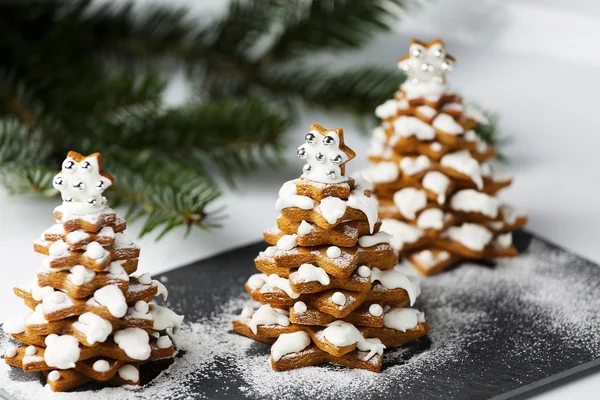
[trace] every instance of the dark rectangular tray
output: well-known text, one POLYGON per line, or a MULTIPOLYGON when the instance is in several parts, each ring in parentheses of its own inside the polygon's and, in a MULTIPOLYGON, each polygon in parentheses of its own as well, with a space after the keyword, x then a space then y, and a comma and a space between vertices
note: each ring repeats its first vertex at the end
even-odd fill
MULTIPOLYGON (((154 363, 144 367, 142 377, 147 386, 137 389, 108 388, 97 392, 99 386, 89 385, 73 395, 78 399, 100 399, 120 394, 136 399, 169 398, 353 398, 358 399, 383 398, 439 398, 502 399, 526 397, 598 369, 600 357, 600 267, 526 232, 516 232, 513 240, 523 254, 517 258, 490 264, 464 263, 441 275, 422 279, 422 293, 415 306, 424 312, 431 327, 428 337, 397 349, 387 349, 382 374, 325 366, 281 373, 270 371, 268 363, 269 346, 240 337, 232 331, 229 321, 249 299, 242 286, 249 275, 256 273, 252 260, 266 245, 259 243, 244 247, 170 271, 161 276, 170 291, 169 303, 177 311, 186 315, 186 321, 193 325, 181 333, 178 345, 182 350, 168 371, 158 375, 168 363, 154 363)), ((27 389, 39 387, 40 375, 11 370, 11 381, 0 379, 5 398, 22 400, 40 397, 27 389), (17 388, 10 386, 12 381, 34 380, 17 388)), ((0 343, 7 341, 0 333, 0 343)))

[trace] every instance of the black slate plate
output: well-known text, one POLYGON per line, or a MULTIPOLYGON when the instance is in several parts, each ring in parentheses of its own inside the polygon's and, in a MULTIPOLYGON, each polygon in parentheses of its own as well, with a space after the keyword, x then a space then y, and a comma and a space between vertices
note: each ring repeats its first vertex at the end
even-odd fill
MULTIPOLYGON (((148 388, 129 393, 136 398, 156 398, 156 391, 148 390, 167 380, 178 380, 182 390, 161 393, 166 398, 235 398, 258 397, 298 398, 307 397, 330 398, 349 397, 365 399, 370 398, 523 398, 597 369, 600 362, 600 316, 600 267, 567 252, 525 232, 517 232, 513 240, 524 254, 515 260, 500 261, 496 266, 466 263, 439 276, 422 280, 422 293, 415 307, 424 311, 432 327, 429 337, 396 350, 387 351, 382 374, 361 373, 328 366, 319 368, 314 382, 297 383, 300 372, 269 373, 261 383, 261 375, 250 377, 248 365, 264 368, 268 355, 268 346, 254 342, 243 350, 218 349, 209 362, 202 362, 192 374, 189 367, 182 374, 176 365, 205 356, 208 349, 197 355, 184 350, 168 373, 154 379, 165 366, 165 362, 146 366, 143 372, 143 381, 149 384, 148 388), (340 377, 356 377, 356 383, 345 393, 342 387, 308 389, 310 385, 327 385, 329 372, 334 380, 340 377)), ((208 328, 223 312, 223 305, 233 298, 240 298, 246 277, 255 272, 252 260, 266 246, 261 243, 237 249, 166 273, 173 309, 186 315, 186 321, 202 321, 208 328)), ((221 317, 211 334, 223 337, 221 346, 236 346, 236 337, 221 317)), ((13 380, 39 380, 14 369, 10 374, 13 380)), ((9 393, 15 393, 18 400, 33 398, 23 391, 12 390, 9 383, 4 389, 9 393)), ((87 386, 79 395, 93 395, 94 386, 87 386)), ((114 397, 116 393, 103 391, 93 398, 101 399, 105 393, 114 397)), ((0 333, 0 343, 7 341, 0 333)), ((0 395, 14 399, 0 390, 0 395)), ((198 336, 200 342, 209 336, 198 336)))

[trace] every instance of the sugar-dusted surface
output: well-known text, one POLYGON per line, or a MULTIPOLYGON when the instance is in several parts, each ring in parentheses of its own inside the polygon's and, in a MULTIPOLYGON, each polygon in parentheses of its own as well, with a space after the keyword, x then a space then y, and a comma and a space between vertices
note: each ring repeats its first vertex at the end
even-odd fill
MULTIPOLYGON (((254 245, 168 273, 174 310, 186 314, 187 321, 193 321, 178 334, 177 344, 183 350, 171 366, 142 388, 115 388, 56 395, 42 387, 36 374, 25 375, 17 371, 7 372, 7 367, 0 361, 0 386, 19 399, 112 399, 258 398, 396 398, 404 396, 412 398, 480 398, 502 393, 599 357, 600 353, 600 268, 534 238, 526 252, 518 258, 499 262, 495 267, 472 264, 465 264, 444 274, 422 280, 423 292, 415 307, 423 311, 431 328, 429 338, 386 353, 382 374, 332 367, 313 367, 287 372, 273 372, 269 364, 269 346, 242 337, 231 331, 230 320, 249 302, 239 289, 253 271, 252 258, 264 245, 254 245)), ((529 238, 521 233, 515 239, 522 248, 529 238)), ((143 369, 142 380, 159 373, 143 369)), ((4 337, 0 342, 0 355, 8 345, 4 337)))

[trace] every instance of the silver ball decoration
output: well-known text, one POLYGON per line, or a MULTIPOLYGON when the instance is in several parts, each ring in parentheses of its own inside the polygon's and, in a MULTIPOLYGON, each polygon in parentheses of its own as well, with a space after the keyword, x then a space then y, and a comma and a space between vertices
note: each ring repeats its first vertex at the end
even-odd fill
POLYGON ((85 187, 85 186, 84 182, 80 181, 78 181, 72 184, 73 188, 77 189, 75 190, 83 191, 85 187))
POLYGON ((56 176, 54 179, 53 184, 55 188, 62 187, 63 187, 64 183, 64 181, 61 176, 56 176))
POLYGON ((420 82, 418 78, 413 78, 410 80, 411 84, 416 85, 418 85, 420 82))
POLYGON ((402 63, 401 70, 405 72, 411 71, 410 70, 410 65, 406 63, 404 63, 403 65, 402 63))
POLYGON ((449 64, 445 62, 444 61, 441 65, 441 68, 446 71, 449 71, 451 68, 450 64, 449 64))
POLYGON ((88 161, 83 161, 80 165, 81 168, 88 171, 88 172, 91 171, 91 163, 88 161))
POLYGON ((89 198, 86 202, 92 206, 96 206, 97 204, 97 200, 94 198, 89 198))
POLYGON ((444 52, 440 49, 436 49, 434 52, 434 56, 441 59, 442 58, 444 58, 444 52))
POLYGON ((331 180, 337 179, 336 178, 337 174, 336 173, 334 170, 329 170, 328 172, 327 170, 326 176, 331 180))
POLYGON ((422 63, 424 64, 421 64, 420 69, 425 72, 431 72, 435 69, 434 68, 431 64, 426 63, 422 63))
POLYGON ((306 149, 302 147, 297 149, 297 156, 301 159, 306 159, 306 149))
POLYGON ((95 186, 97 186, 95 187, 101 190, 105 188, 105 182, 101 180, 97 182, 95 186))
POLYGON ((325 158, 325 156, 321 153, 320 152, 315 154, 315 160, 318 162, 323 162, 325 158))
POLYGON ((311 165, 307 164, 306 163, 303 167, 303 172, 305 173, 309 173, 313 170, 312 169, 311 165))
POLYGON ((412 50, 411 49, 410 55, 414 57, 420 57, 422 53, 421 50, 422 49, 416 48, 412 50))
POLYGON ((66 160, 63 162, 62 169, 65 170, 70 171, 75 169, 75 165, 76 163, 72 160, 66 160))
POLYGON ((339 154, 337 154, 337 155, 331 158, 330 159, 331 163, 335 165, 340 165, 343 161, 343 157, 339 154))
POLYGON ((307 144, 311 144, 311 145, 315 143, 316 138, 314 134, 310 132, 305 135, 305 139, 307 144))
POLYGON ((331 136, 327 136, 329 135, 325 136, 324 136, 322 140, 324 146, 330 146, 334 145, 335 141, 335 139, 331 136))
POLYGON ((443 79, 439 76, 433 76, 432 78, 432 82, 435 83, 443 83, 443 79))
POLYGON ((67 197, 66 197, 62 200, 65 202, 69 202, 67 203, 73 202, 73 198, 69 196, 67 197))

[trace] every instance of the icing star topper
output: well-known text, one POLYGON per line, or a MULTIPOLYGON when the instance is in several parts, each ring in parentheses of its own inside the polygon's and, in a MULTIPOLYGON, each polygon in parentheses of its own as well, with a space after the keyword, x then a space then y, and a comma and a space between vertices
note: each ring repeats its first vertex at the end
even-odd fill
POLYGON ((113 177, 102 170, 102 158, 100 153, 95 153, 88 156, 84 156, 74 151, 70 151, 62 164, 62 170, 54 177, 53 184, 54 188, 60 191, 63 201, 63 206, 68 213, 80 215, 94 213, 101 211, 106 207, 106 200, 102 195, 105 189, 111 186, 116 181, 113 177))
POLYGON ((345 175, 345 163, 349 161, 355 157, 355 152, 344 144, 344 138, 343 129, 339 128, 331 129, 326 129, 317 123, 310 126, 310 131, 305 136, 306 143, 300 146, 297 151, 297 154, 300 159, 306 160, 303 170, 305 178, 322 183, 338 183, 347 181, 349 179, 345 175))
POLYGON ((444 42, 439 38, 427 43, 413 39, 409 47, 409 53, 398 60, 398 68, 404 72, 408 77, 407 82, 403 85, 403 89, 417 91, 422 91, 424 95, 434 95, 438 94, 445 89, 446 78, 446 74, 452 70, 455 64, 455 58, 447 53, 445 47, 444 42))

